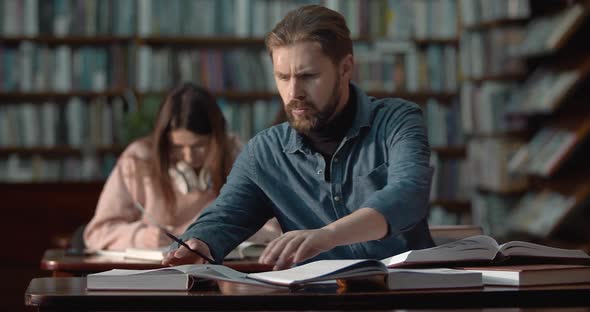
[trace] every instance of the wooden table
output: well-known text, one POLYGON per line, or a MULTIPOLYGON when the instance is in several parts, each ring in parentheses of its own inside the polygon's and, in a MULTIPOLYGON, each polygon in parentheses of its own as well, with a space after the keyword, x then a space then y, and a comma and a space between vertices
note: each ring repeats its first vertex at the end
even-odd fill
POLYGON ((86 291, 86 277, 70 277, 68 278, 36 278, 31 281, 25 293, 25 304, 40 311, 75 310, 127 311, 132 310, 149 311, 226 310, 379 310, 402 309, 447 309, 470 308, 491 308, 590 307, 590 284, 544 287, 517 288, 495 287, 443 290, 399 291, 348 291, 332 286, 318 286, 293 292, 224 282, 220 282, 209 289, 192 291, 86 291))
MULTIPOLYGON (((44 254, 40 266, 42 270, 51 271, 53 277, 65 277, 84 276, 88 274, 114 269, 138 269, 142 270, 160 268, 164 266, 158 261, 152 261, 120 258, 107 256, 93 255, 79 256, 67 254, 66 250, 60 249, 49 249, 44 254)), ((239 271, 247 273, 267 271, 272 270, 272 266, 260 264, 255 260, 233 260, 224 262, 225 265, 239 271)))

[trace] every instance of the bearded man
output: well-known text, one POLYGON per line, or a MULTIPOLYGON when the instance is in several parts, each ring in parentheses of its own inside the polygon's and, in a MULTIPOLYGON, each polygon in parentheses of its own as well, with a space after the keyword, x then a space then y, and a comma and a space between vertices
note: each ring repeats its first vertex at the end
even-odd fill
MULTIPOLYGON (((251 139, 238 157, 227 180, 218 197, 187 230, 181 237, 189 246, 221 263, 227 253, 258 230, 269 218, 276 217, 284 234, 270 242, 258 262, 274 265, 274 269, 284 269, 304 262, 323 259, 381 259, 412 249, 419 249, 433 246, 427 223, 428 208, 432 169, 429 165, 430 150, 421 109, 416 104, 400 99, 369 97, 351 81, 354 62, 350 32, 342 15, 323 6, 309 5, 290 11, 266 37, 266 45, 272 61, 276 85, 283 102, 288 122, 266 129, 251 139)), ((203 259, 181 245, 164 258, 163 264, 205 263, 203 259)))

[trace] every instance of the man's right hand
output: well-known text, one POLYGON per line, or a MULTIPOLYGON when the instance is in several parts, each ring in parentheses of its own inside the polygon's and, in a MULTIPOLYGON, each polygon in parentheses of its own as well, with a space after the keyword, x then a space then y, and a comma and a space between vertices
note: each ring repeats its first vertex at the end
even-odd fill
MULTIPOLYGON (((201 257, 186 248, 180 245, 177 249, 169 251, 163 260, 162 259, 162 264, 172 266, 186 264, 204 264, 208 262, 201 257)), ((207 244, 197 239, 191 239, 185 242, 185 243, 193 249, 199 251, 210 258, 212 258, 209 248, 207 244)))

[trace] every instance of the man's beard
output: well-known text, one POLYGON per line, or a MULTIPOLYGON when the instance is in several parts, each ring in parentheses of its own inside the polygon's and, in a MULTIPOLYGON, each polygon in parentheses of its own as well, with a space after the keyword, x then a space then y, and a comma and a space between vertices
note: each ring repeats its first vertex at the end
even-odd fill
POLYGON ((323 129, 328 123, 335 113, 336 109, 341 98, 339 87, 339 78, 334 85, 333 92, 328 101, 328 105, 321 111, 317 109, 317 105, 315 103, 308 101, 303 101, 295 99, 292 100, 286 105, 285 110, 287 118, 291 126, 299 132, 305 134, 309 134, 309 132, 323 129), (295 117, 292 110, 304 108, 305 110, 304 114, 295 117))

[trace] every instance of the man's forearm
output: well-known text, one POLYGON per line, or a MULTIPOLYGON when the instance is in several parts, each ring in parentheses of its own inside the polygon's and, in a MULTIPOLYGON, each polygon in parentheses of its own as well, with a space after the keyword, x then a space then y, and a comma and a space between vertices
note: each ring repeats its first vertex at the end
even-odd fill
POLYGON ((361 208, 353 213, 325 226, 324 229, 332 231, 334 246, 346 245, 373 240, 380 239, 386 236, 388 232, 388 224, 386 219, 381 213, 374 209, 370 208, 361 208))

